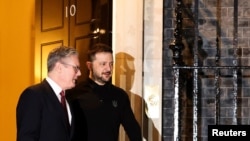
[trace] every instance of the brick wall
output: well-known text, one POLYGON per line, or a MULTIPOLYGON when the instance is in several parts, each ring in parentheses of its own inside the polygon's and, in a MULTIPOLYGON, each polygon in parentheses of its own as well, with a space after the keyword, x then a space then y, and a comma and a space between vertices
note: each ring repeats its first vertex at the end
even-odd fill
MULTIPOLYGON (((184 48, 182 52, 185 65, 193 66, 194 61, 193 54, 195 35, 200 37, 201 44, 197 44, 199 66, 216 66, 216 55, 220 56, 218 63, 219 66, 250 66, 249 56, 250 16, 250 1, 246 0, 199 0, 198 12, 194 14, 195 8, 194 0, 182 0, 183 6, 183 11, 182 32, 184 48), (196 24, 199 32, 195 33, 196 24), (196 14, 198 15, 198 20, 193 16, 196 14), (237 12, 234 11, 236 5, 237 12), (218 48, 219 54, 216 53, 218 48)), ((198 85, 198 140, 203 141, 207 141, 207 125, 219 124, 235 124, 233 119, 237 118, 236 124, 250 124, 250 78, 250 68, 244 67, 248 69, 241 69, 237 71, 237 75, 238 79, 236 85, 233 75, 233 68, 220 69, 219 80, 219 89, 215 85, 215 69, 203 69, 199 70, 198 85), (236 104, 234 94, 235 88, 237 91, 237 102, 236 104), (216 90, 219 90, 219 99, 216 99, 216 90), (219 109, 215 109, 219 104, 219 109), (217 111, 220 114, 216 115, 217 111), (237 112, 235 116, 234 111, 237 112)), ((176 0, 164 0, 164 15, 163 20, 164 22, 163 45, 163 117, 162 135, 164 141, 170 141, 175 140, 174 137, 174 80, 172 66, 173 62, 172 55, 172 50, 168 47, 174 38, 175 20, 175 16, 176 0)), ((184 70, 190 75, 186 75, 180 81, 184 86, 180 95, 181 99, 181 105, 180 112, 182 116, 180 119, 181 126, 181 136, 182 140, 193 140, 193 97, 192 82, 193 84, 192 70, 184 70)))

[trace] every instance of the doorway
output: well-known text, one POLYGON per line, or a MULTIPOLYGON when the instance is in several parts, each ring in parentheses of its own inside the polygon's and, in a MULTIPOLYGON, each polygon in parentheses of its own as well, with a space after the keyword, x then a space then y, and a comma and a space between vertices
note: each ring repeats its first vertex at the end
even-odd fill
POLYGON ((86 53, 93 43, 102 42, 100 43, 105 43, 111 46, 112 40, 112 0, 52 0, 54 1, 46 0, 36 0, 35 5, 35 81, 39 82, 45 78, 47 74, 46 62, 47 56, 50 50, 61 45, 73 47, 77 49, 80 55, 81 70, 82 74, 78 80, 80 81, 88 77, 88 72, 85 63, 87 59, 86 53))

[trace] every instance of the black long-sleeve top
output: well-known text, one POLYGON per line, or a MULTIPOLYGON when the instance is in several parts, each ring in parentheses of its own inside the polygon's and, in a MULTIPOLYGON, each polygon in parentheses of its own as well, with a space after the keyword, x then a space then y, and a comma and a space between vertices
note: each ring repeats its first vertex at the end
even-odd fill
POLYGON ((78 102, 81 107, 85 119, 78 119, 81 121, 77 121, 80 123, 84 122, 86 126, 86 130, 78 132, 83 132, 83 134, 86 134, 88 141, 118 141, 119 129, 120 125, 123 126, 130 140, 131 141, 142 141, 141 129, 135 117, 131 108, 129 98, 126 92, 122 88, 117 87, 110 83, 106 84, 102 86, 96 84, 93 80, 89 79, 87 81, 81 82, 74 88, 66 92, 69 100, 76 102, 78 102))

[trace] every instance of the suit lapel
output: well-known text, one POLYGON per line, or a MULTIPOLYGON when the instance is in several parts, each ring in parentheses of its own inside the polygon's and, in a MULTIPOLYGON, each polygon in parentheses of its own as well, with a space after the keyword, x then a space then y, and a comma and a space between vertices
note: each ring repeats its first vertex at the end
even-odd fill
POLYGON ((52 88, 46 80, 45 78, 42 83, 45 87, 46 89, 46 93, 47 93, 49 98, 51 102, 51 106, 52 104, 53 106, 56 110, 54 110, 56 115, 58 115, 58 117, 61 121, 68 133, 70 132, 70 130, 68 126, 68 121, 66 120, 68 120, 65 116, 65 114, 63 110, 62 106, 60 102, 52 88))

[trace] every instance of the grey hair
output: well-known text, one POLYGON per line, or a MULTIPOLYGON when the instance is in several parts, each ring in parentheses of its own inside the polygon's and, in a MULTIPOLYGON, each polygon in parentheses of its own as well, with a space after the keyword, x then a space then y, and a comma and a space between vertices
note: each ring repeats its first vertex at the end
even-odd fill
POLYGON ((76 49, 72 47, 63 46, 59 46, 59 47, 53 49, 49 54, 47 60, 47 71, 50 72, 54 68, 56 63, 60 61, 64 58, 65 58, 76 55, 77 57, 78 55, 78 53, 76 49))

